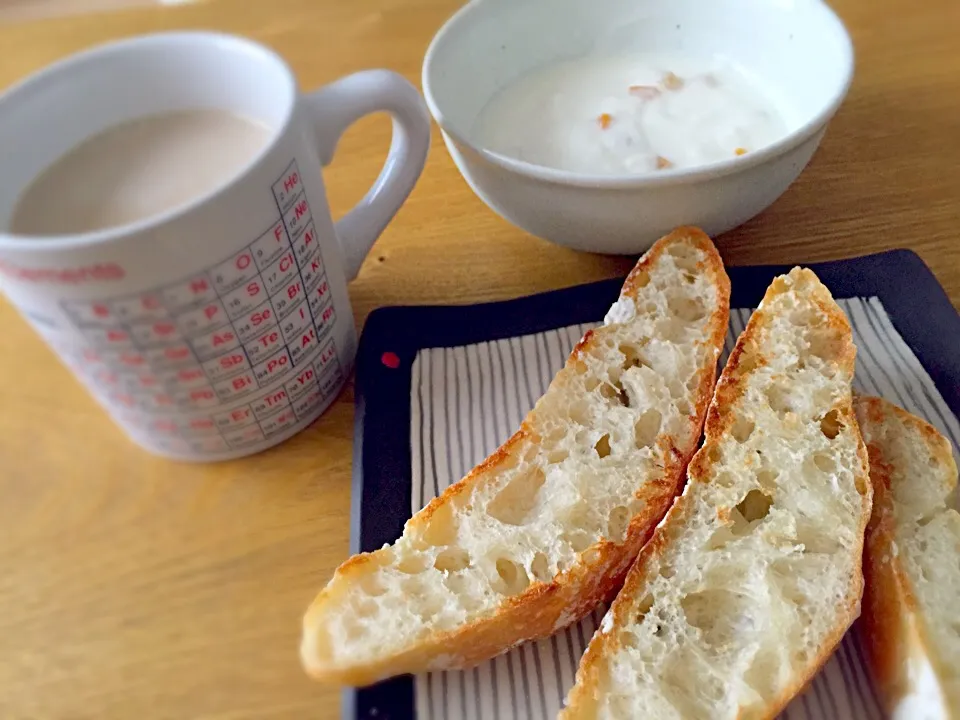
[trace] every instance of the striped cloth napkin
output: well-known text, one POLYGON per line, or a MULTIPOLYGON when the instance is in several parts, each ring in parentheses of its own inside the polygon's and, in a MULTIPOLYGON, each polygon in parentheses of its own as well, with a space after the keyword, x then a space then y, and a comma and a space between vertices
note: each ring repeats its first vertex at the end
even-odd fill
MULTIPOLYGON (((420 350, 412 368, 411 400, 412 491, 409 503, 413 513, 457 480, 511 435, 591 324, 570 326, 532 335, 455 347, 420 350)), ((435 672, 415 677, 416 715, 421 720, 554 720, 563 705, 563 699, 573 683, 579 659, 607 608, 601 606, 579 623, 547 639, 527 644, 468 671, 435 672)), ((858 350, 854 392, 883 396, 931 423, 953 442, 955 454, 960 446, 960 425, 913 352, 897 333, 878 298, 847 298, 838 301, 850 320, 858 350)), ((809 688, 791 703, 781 717, 790 720, 879 720, 882 716, 870 676, 864 671, 863 652, 853 632, 849 634, 809 688)), ((750 317, 751 309, 736 309, 732 311, 722 363, 750 317)))

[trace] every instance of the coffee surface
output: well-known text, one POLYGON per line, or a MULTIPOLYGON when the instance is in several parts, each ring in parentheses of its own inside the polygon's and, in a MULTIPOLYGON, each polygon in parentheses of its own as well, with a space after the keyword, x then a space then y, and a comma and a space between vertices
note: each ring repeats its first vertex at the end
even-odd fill
POLYGON ((11 224, 14 233, 31 236, 46 236, 82 233, 130 224, 177 208, 212 191, 236 175, 268 143, 272 130, 261 123, 224 110, 199 109, 143 117, 111 127, 77 145, 37 176, 21 195, 15 207, 11 224))

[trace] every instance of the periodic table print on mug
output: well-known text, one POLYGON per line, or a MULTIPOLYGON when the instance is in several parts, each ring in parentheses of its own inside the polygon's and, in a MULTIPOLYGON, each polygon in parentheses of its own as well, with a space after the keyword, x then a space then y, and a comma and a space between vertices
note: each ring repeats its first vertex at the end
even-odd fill
MULTIPOLYGON (((293 161, 271 188, 277 214, 269 227, 232 255, 184 278, 132 294, 105 295, 89 300, 61 300, 59 318, 44 312, 27 312, 28 318, 95 395, 137 442, 159 453, 181 457, 225 457, 257 451, 295 433, 320 415, 342 387, 348 369, 355 342, 350 315, 342 332, 337 332, 338 314, 317 229, 297 164, 293 161)), ((60 278, 65 282, 81 282, 84 275, 102 278, 127 272, 121 267, 82 268, 60 278)), ((52 279, 49 274, 26 271, 5 263, 0 269, 22 281, 52 279)))

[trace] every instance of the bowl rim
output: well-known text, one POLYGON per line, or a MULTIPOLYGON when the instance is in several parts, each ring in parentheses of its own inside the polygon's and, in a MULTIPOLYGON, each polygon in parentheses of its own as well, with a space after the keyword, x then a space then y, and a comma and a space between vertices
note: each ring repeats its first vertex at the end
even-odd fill
POLYGON ((421 83, 427 107, 443 133, 455 142, 459 149, 465 148, 491 163, 511 172, 547 183, 581 187, 621 189, 673 185, 725 176, 763 164, 796 148, 823 130, 844 102, 854 77, 855 55, 851 36, 841 19, 825 0, 797 0, 824 12, 824 21, 833 28, 843 46, 843 65, 837 91, 829 101, 797 128, 765 147, 742 156, 725 159, 688 168, 671 168, 656 173, 615 175, 581 173, 538 165, 497 153, 473 142, 448 121, 434 95, 430 78, 439 48, 446 36, 481 8, 495 5, 491 0, 470 0, 450 17, 434 35, 426 51, 421 71, 421 83))

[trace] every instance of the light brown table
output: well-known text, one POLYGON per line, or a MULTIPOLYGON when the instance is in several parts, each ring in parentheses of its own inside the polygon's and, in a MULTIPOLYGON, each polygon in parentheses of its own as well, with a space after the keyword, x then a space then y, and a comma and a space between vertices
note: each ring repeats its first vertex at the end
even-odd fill
MULTIPOLYGON (((0 717, 69 719, 152 718, 331 718, 338 715, 339 693, 308 682, 299 669, 297 650, 301 613, 347 552, 353 405, 352 386, 315 425, 280 447, 244 461, 207 466, 177 464, 150 457, 127 441, 5 302, 0 305, 0 404, 0 717)), ((729 264, 814 261, 897 247, 913 247, 933 269, 957 306, 960 296, 960 52, 955 47, 960 11, 957 0, 837 0, 838 9, 853 33, 857 54, 857 80, 811 166, 775 207, 717 242, 729 264)), ((459 3, 454 0, 271 0, 244 3, 215 0, 194 6, 136 10, 0 27, 0 87, 62 56, 105 39, 168 28, 205 27, 247 34, 277 49, 290 61, 307 89, 363 67, 390 66, 417 83, 422 55, 432 34, 459 3)), ((359 327, 373 307, 401 303, 464 303, 516 296, 622 274, 630 260, 574 253, 527 236, 487 210, 462 181, 437 136, 419 186, 378 243, 351 289, 359 327)), ((342 212, 360 197, 378 170, 388 142, 389 122, 373 117, 350 130, 326 179, 335 212, 342 212)))

